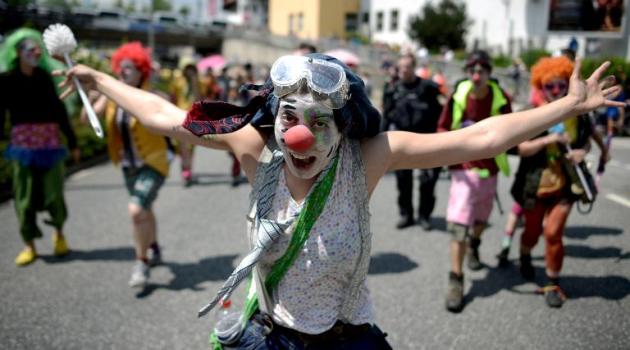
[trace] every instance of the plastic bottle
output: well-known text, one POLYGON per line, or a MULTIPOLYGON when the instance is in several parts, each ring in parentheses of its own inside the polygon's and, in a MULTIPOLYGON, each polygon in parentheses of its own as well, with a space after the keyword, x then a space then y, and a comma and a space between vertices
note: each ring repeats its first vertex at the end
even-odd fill
POLYGON ((214 330, 220 343, 226 345, 234 344, 240 337, 244 328, 244 326, 241 317, 241 312, 235 309, 230 300, 224 300, 219 303, 215 319, 216 320, 214 330))

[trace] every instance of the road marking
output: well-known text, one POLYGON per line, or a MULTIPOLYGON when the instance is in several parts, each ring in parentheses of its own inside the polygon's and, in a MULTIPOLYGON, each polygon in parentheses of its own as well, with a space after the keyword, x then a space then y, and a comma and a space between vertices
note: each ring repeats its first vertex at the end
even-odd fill
POLYGON ((625 206, 629 208, 630 208, 630 200, 621 196, 614 194, 606 194, 606 198, 617 203, 625 206))
POLYGON ((73 180, 78 180, 82 178, 86 177, 92 174, 94 172, 91 170, 82 170, 72 175, 71 178, 73 180))

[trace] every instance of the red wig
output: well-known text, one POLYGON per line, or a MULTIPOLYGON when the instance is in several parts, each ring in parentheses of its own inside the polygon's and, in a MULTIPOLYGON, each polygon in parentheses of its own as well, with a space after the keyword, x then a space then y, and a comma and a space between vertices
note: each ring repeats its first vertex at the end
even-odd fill
POLYGON ((127 59, 132 61, 137 69, 141 72, 143 82, 148 79, 151 69, 151 58, 148 49, 144 48, 140 42, 134 41, 123 45, 116 50, 112 56, 111 63, 112 69, 116 74, 120 74, 120 62, 127 59))
POLYGON ((543 85, 554 79, 560 78, 569 81, 571 75, 573 71, 574 66, 573 62, 564 56, 558 57, 545 57, 540 59, 531 69, 531 77, 530 84, 538 89, 542 89, 543 85))

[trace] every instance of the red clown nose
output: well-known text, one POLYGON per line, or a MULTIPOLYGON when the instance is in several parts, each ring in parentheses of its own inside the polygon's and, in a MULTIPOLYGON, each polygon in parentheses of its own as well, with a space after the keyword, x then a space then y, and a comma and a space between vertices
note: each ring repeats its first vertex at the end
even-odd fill
POLYGON ((291 150, 299 152, 303 152, 309 149, 313 145, 315 141, 315 137, 307 127, 303 125, 298 125, 290 128, 284 135, 284 139, 286 144, 291 150))

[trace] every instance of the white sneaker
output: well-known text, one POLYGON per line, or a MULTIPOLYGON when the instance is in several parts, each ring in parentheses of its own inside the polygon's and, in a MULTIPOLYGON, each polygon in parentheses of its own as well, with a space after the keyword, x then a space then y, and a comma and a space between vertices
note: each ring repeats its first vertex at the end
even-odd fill
POLYGON ((145 287, 148 281, 150 275, 150 271, 149 266, 142 261, 138 260, 133 267, 131 277, 128 283, 130 287, 145 287))

